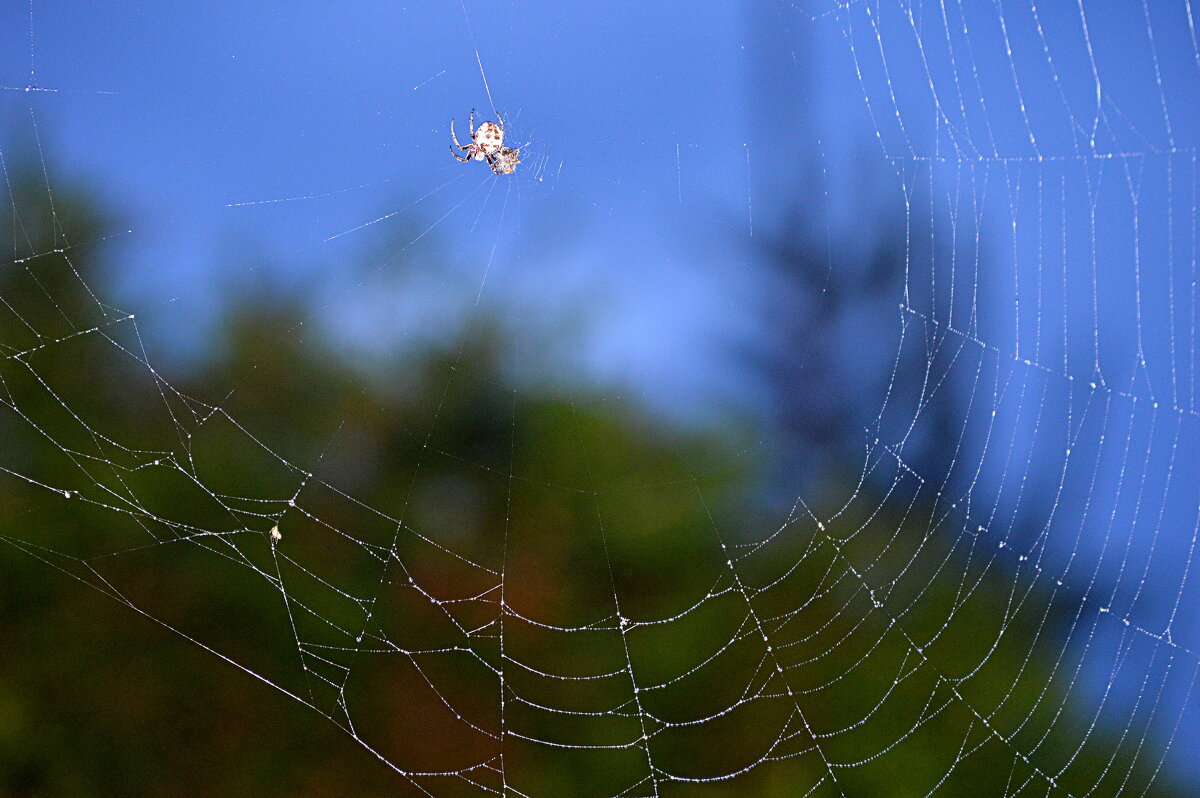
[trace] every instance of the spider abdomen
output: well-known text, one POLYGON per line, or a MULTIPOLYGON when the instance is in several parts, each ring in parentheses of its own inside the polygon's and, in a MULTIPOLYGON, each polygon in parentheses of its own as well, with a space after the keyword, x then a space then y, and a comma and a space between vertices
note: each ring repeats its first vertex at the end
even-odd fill
POLYGON ((499 151, 503 144, 503 132, 499 125, 493 122, 484 122, 476 129, 473 139, 479 153, 476 157, 481 160, 483 155, 490 155, 499 151))

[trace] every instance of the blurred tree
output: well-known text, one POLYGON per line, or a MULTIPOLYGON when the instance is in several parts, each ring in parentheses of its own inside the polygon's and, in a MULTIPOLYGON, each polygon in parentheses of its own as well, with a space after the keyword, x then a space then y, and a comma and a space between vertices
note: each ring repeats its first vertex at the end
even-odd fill
MULTIPOLYGON (((747 93, 758 149, 770 152, 785 140, 794 156, 778 167, 760 172, 754 194, 762 199, 755 237, 745 242, 765 269, 770 291, 762 312, 764 336, 759 346, 739 353, 766 384, 776 441, 775 501, 788 505, 801 493, 824 506, 840 506, 862 466, 863 453, 878 438, 891 445, 904 438, 904 460, 931 484, 941 485, 959 475, 951 474, 953 444, 962 427, 966 391, 954 376, 937 381, 937 391, 928 392, 914 430, 910 405, 881 415, 889 400, 920 395, 922 385, 965 345, 963 337, 948 338, 945 328, 927 327, 896 306, 899 298, 910 301, 905 269, 928 268, 940 274, 934 281, 944 295, 952 281, 939 276, 952 266, 945 253, 929 249, 937 222, 914 211, 907 219, 891 211, 903 197, 887 195, 895 175, 873 173, 874 136, 823 141, 822 136, 854 137, 852 126, 826 120, 816 110, 821 102, 820 67, 807 24, 795 24, 806 12, 799 6, 747 6, 744 19, 755 44, 747 72, 747 93), (906 346, 896 332, 909 327, 906 346)), ((931 207, 915 185, 908 204, 913 209, 931 207)), ((950 296, 939 296, 932 305, 948 307, 950 296)), ((886 491, 888 485, 872 479, 872 487, 886 491)), ((911 298, 920 306, 928 297, 911 298)))

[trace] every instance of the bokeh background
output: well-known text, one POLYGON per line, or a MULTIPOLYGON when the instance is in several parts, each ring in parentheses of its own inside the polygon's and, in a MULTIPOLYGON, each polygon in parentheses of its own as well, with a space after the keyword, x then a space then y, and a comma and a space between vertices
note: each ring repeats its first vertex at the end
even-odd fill
POLYGON ((834 2, 570 3, 530 2, 102 4, 25 0, 0 6, 0 442, 0 792, 7 795, 1190 795, 1200 783, 1193 684, 1198 668, 1196 294, 1200 57, 1189 3, 1097 4, 834 2), (462 140, 469 111, 502 120, 523 161, 511 177, 448 156, 451 117, 462 140))

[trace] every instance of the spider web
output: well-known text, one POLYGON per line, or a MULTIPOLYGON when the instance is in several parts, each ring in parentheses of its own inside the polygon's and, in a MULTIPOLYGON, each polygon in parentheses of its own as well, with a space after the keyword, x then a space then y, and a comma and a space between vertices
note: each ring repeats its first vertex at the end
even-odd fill
MULTIPOLYGON (((580 119, 590 103, 608 103, 605 126, 556 125, 520 93, 551 44, 520 29, 518 3, 485 25, 472 4, 448 5, 404 97, 371 100, 394 109, 378 140, 402 138, 405 148, 352 153, 333 171, 295 169, 270 134, 261 134, 278 173, 216 176, 225 197, 180 205, 116 236, 79 238, 45 142, 46 120, 124 120, 164 90, 128 75, 104 86, 73 78, 44 53, 71 31, 35 2, 21 12, 18 73, 4 74, 5 94, 33 151, 41 185, 22 187, 8 149, 1 164, 12 218, 0 393, 12 441, 0 460, 6 515, 0 535, 30 568, 41 562, 127 607, 336 726, 411 794, 786 795, 963 794, 999 771, 1004 795, 1153 795, 1200 777, 1185 751, 1200 732, 1193 696, 1200 652, 1195 571, 1200 475, 1196 345, 1197 172, 1200 54, 1190 2, 1042 9, 1032 3, 860 2, 771 7, 797 64, 806 45, 821 56, 804 154, 818 163, 825 240, 853 238, 863 225, 839 142, 867 136, 885 210, 902 221, 902 274, 881 313, 850 321, 845 361, 881 359, 883 378, 854 441, 849 486, 833 490, 795 464, 782 512, 733 508, 704 451, 646 459, 596 426, 596 414, 625 399, 578 387, 606 347, 630 346, 660 370, 674 329, 615 317, 625 339, 546 357, 554 377, 574 386, 551 406, 582 457, 567 460, 523 445, 548 408, 520 377, 571 324, 545 308, 595 287, 545 254, 556 242, 547 208, 597 208, 592 261, 617 262, 632 239, 644 264, 665 237, 692 235, 709 202, 727 202, 726 226, 759 241, 772 231, 773 152, 736 137, 702 145, 665 117, 686 108, 693 75, 663 64, 659 119, 621 103, 608 79, 585 84, 564 106, 580 119), (214 219, 260 227, 319 297, 304 316, 266 333, 278 349, 308 350, 320 328, 373 365, 349 380, 365 396, 380 358, 462 327, 479 334, 495 314, 532 346, 506 353, 517 365, 500 375, 472 371, 471 343, 457 343, 435 373, 430 410, 401 430, 405 485, 363 486, 349 465, 371 455, 349 430, 383 424, 403 405, 349 404, 304 447, 287 448, 253 391, 301 392, 284 353, 259 360, 239 382, 196 394, 171 362, 204 299, 180 284, 132 296, 137 312, 119 309, 75 262, 96 245, 129 241, 132 272, 211 235, 214 219), (525 155, 511 179, 450 161, 446 115, 464 116, 480 90, 525 155), (502 528, 467 536, 457 492, 439 500, 434 471, 451 461, 502 498, 502 528), (450 417, 500 417, 508 438, 482 451, 446 432, 450 417), (254 591, 268 621, 246 629, 224 617, 223 584, 254 591), (129 405, 101 411, 88 402, 95 373, 118 383, 129 405), (435 275, 419 270, 434 235, 446 242, 451 268, 435 275), (180 584, 211 601, 211 614, 171 600, 180 584), (261 655, 263 640, 290 642, 286 665, 261 655), (138 435, 117 434, 119 413, 139 414, 138 435), (958 408, 951 428, 932 421, 943 402, 958 408), (366 272, 325 270, 366 253, 366 272)), ((616 266, 630 294, 737 293, 746 254, 728 243, 699 277, 616 266)), ((830 306, 839 277, 830 264, 811 303, 830 306)), ((206 34, 253 57, 234 16, 232 30, 206 34)), ((265 107, 267 84, 247 86, 240 109, 265 107)), ((569 12, 538 9, 549 29, 570 30, 569 12)), ((786 292, 777 322, 812 309, 786 292)), ((648 378, 634 394, 694 390, 648 378)), ((349 115, 336 88, 323 93, 330 114, 349 115)), ((679 30, 629 27, 650 43, 679 30)))

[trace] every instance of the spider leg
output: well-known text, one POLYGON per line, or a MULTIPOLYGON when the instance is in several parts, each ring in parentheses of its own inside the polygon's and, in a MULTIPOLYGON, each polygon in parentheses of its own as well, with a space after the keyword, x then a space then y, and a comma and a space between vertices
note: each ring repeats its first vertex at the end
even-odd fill
POLYGON ((475 113, 475 109, 472 108, 469 120, 469 125, 471 138, 474 139, 475 132, 474 117, 475 113))
POLYGON ((467 149, 458 142, 455 131, 454 126, 454 118, 451 121, 450 127, 453 145, 459 149, 467 149))
POLYGON ((451 149, 452 155, 459 161, 464 162, 468 162, 472 159, 468 158, 464 158, 459 155, 455 151, 454 147, 452 145, 451 149))

